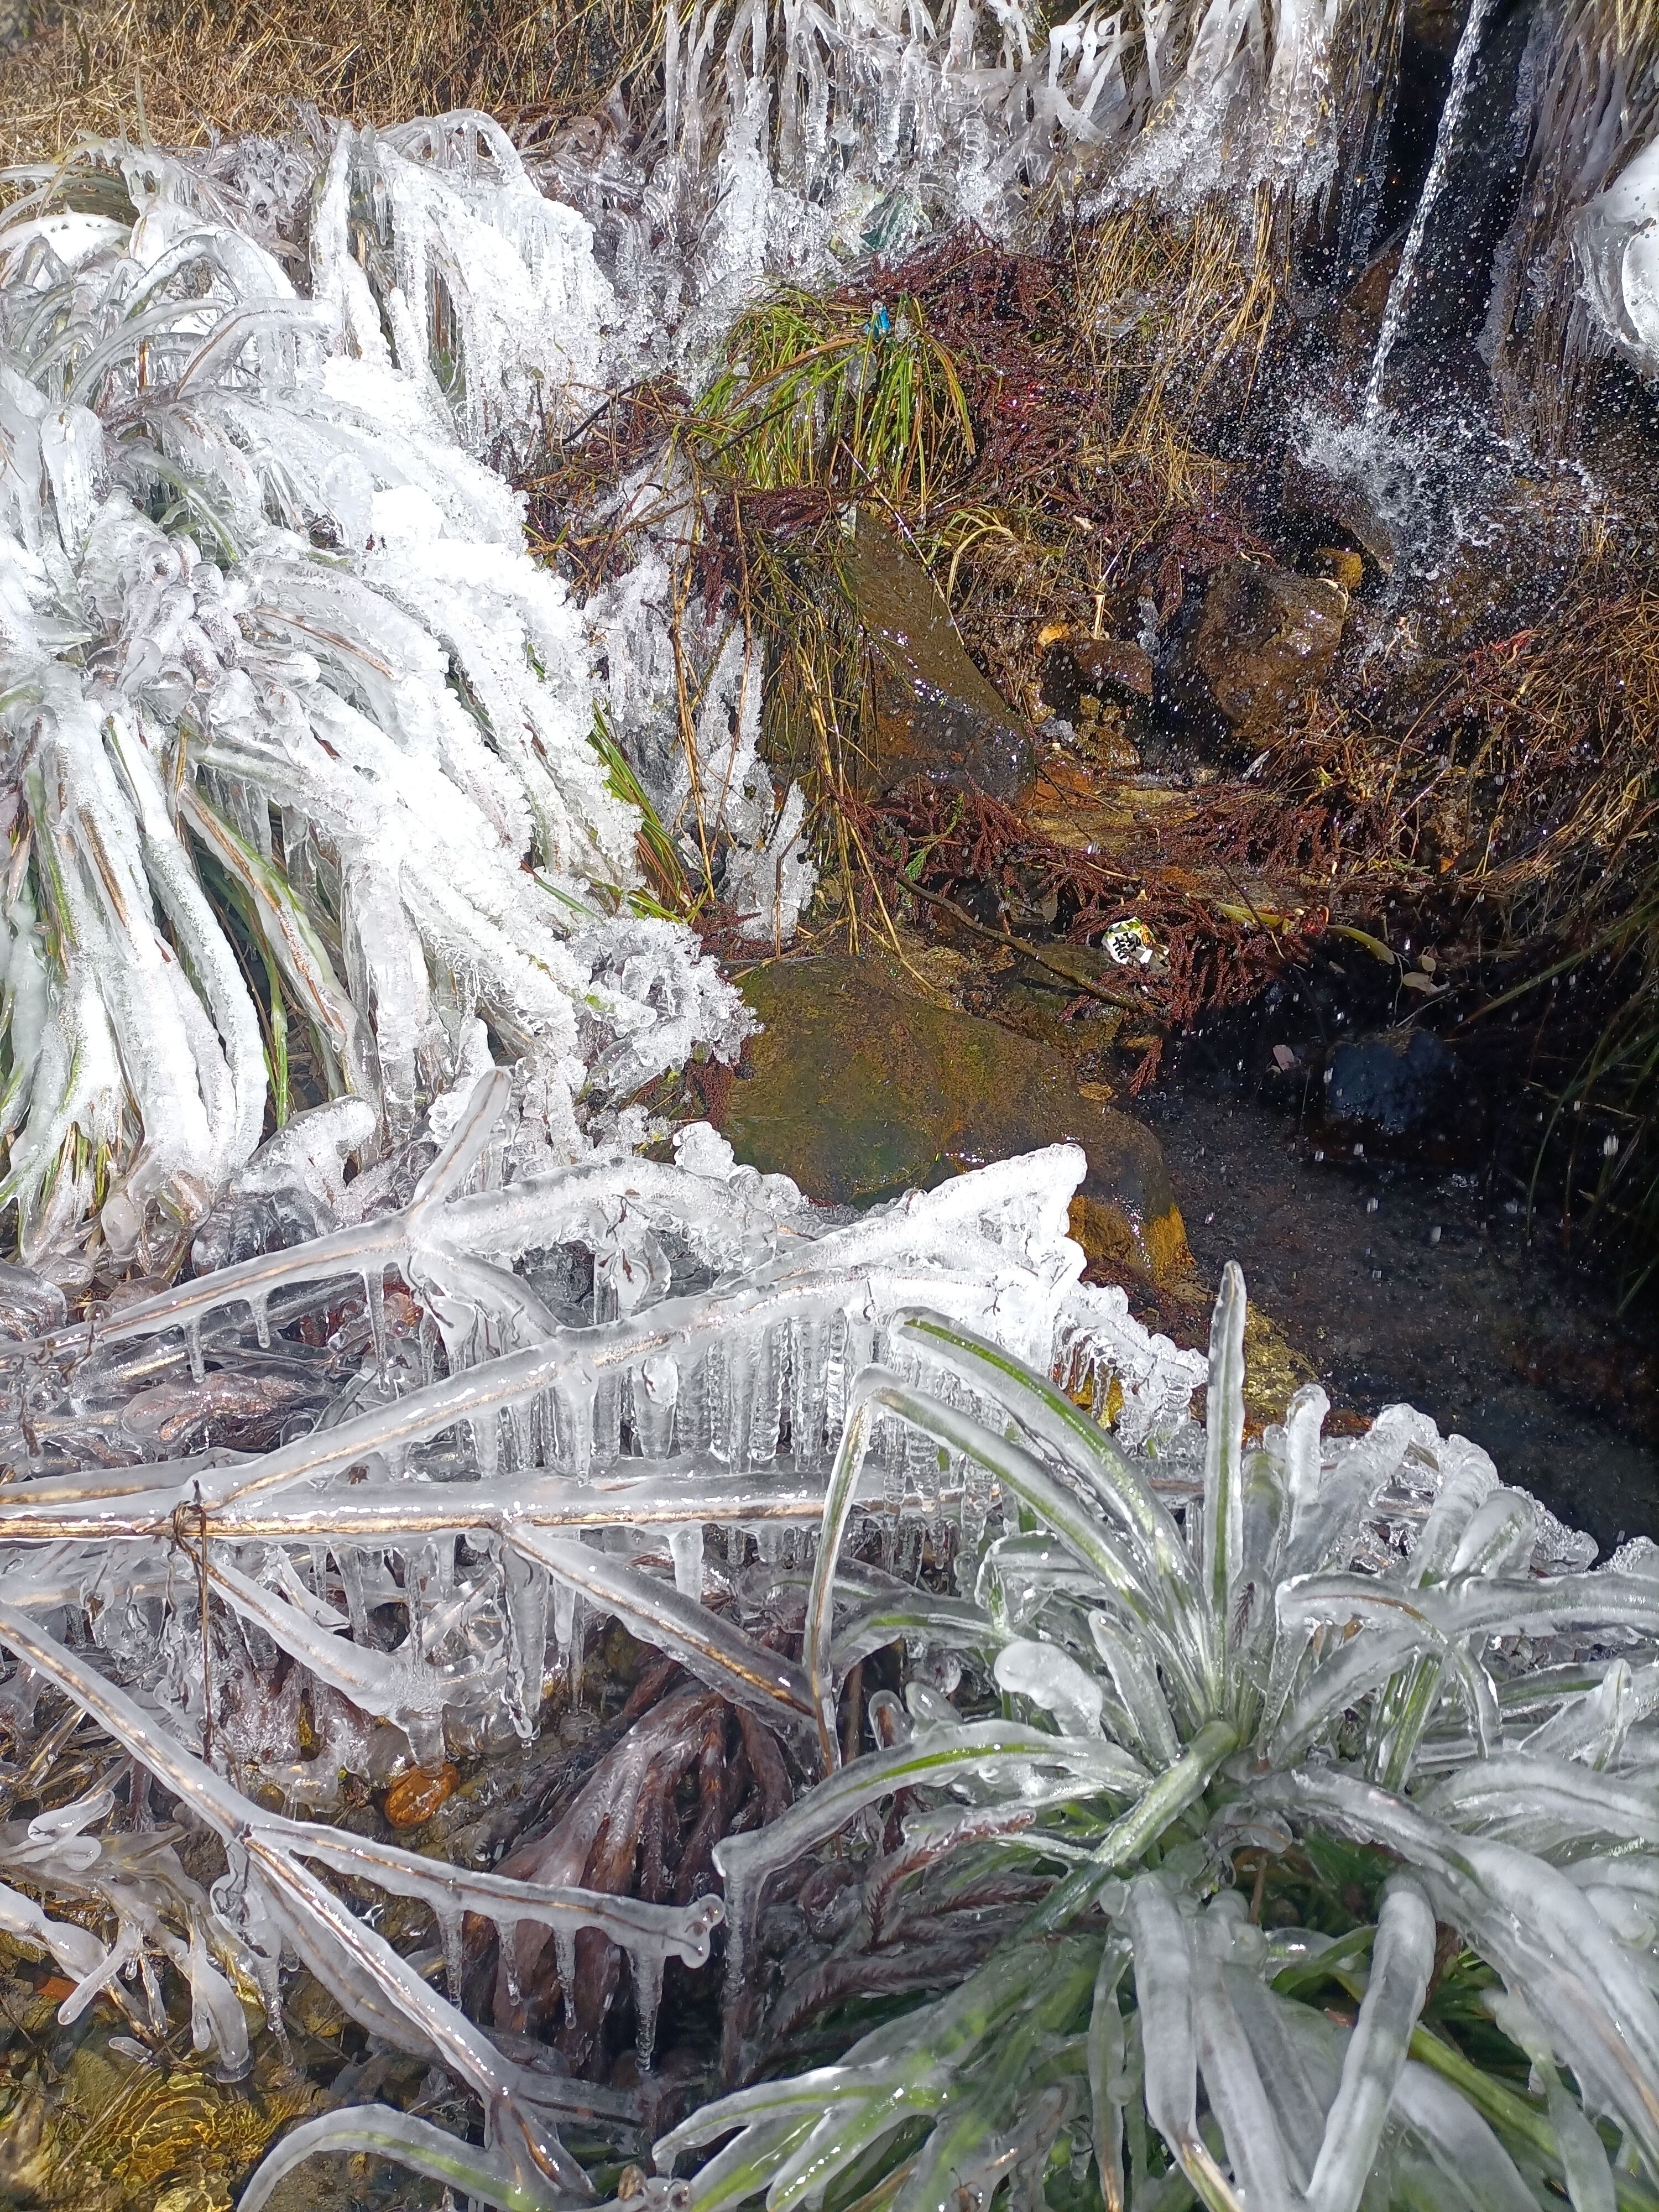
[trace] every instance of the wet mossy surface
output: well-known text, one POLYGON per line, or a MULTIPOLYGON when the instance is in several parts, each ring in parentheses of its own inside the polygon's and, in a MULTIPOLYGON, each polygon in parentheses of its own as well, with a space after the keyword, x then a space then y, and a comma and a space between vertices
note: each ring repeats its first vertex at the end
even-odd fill
POLYGON ((759 966, 742 980, 744 996, 766 1026, 749 1044, 720 1121, 739 1158, 766 1171, 789 1174, 809 1195, 827 1204, 862 1206, 1043 1145, 1078 1143, 1087 1154, 1088 1170, 1079 1195, 1091 1251, 1158 1284, 1180 1277, 1191 1265, 1186 1234, 1158 1140, 1134 1119, 1079 1092, 1069 1058, 1055 1047, 980 1017, 944 1008, 896 989, 876 964, 838 955, 759 966))

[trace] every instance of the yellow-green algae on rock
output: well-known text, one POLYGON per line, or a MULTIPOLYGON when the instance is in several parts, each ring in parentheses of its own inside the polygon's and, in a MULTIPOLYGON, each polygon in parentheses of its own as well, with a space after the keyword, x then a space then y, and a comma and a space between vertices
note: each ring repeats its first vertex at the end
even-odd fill
POLYGON ((744 995, 766 1027, 749 1042, 720 1120, 739 1158, 769 1172, 784 1172, 821 1203, 863 1205, 996 1159, 1066 1140, 1084 1147, 1089 1168, 1073 1208, 1073 1228, 1092 1257, 1161 1285, 1187 1273, 1192 1264, 1184 1228, 1158 1139, 1132 1118, 1078 1092, 1068 1058, 1055 1048, 983 1018, 943 1008, 897 990, 872 963, 837 955, 760 966, 742 980, 744 995))

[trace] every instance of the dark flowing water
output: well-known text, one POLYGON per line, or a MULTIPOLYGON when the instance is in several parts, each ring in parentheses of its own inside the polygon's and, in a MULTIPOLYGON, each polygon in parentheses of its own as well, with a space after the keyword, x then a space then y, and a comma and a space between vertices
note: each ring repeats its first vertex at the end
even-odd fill
POLYGON ((1212 1278, 1230 1257, 1243 1265, 1252 1297, 1269 1311, 1338 1401, 1366 1415, 1404 1400, 1490 1451, 1504 1479, 1528 1488, 1609 1551, 1623 1536, 1659 1530, 1659 1393, 1644 1322, 1622 1316, 1607 1273, 1569 1262, 1528 1213, 1524 1192, 1487 1164, 1443 1173, 1334 1157, 1297 1115, 1238 1082, 1194 1064, 1142 1102, 1142 1114, 1161 1135, 1195 1256, 1212 1278))

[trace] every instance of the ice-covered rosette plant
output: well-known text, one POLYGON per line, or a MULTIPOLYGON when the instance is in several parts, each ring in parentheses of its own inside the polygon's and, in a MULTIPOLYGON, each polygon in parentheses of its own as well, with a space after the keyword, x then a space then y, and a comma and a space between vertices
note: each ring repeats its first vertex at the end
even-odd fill
POLYGON ((1324 1393, 1309 1388, 1253 1449, 1244 1445, 1243 1279, 1231 1268, 1214 1316, 1202 1461, 1127 1453, 1061 1389, 972 1333, 917 1312, 892 1331, 890 1364, 858 1378, 805 1610, 805 1659, 829 1771, 778 1823, 720 1846, 728 1920, 728 2075, 744 2084, 658 2142, 658 2168, 720 2145, 692 2181, 699 2212, 764 2197, 768 2210, 939 2212, 989 2203, 1006 2181, 1011 2203, 1257 2212, 1462 2206, 1516 2212, 1570 2201, 1578 2212, 1659 2204, 1659 1816, 1652 1788, 1659 1585, 1638 1557, 1587 1572, 1593 1549, 1498 1480, 1483 1452, 1398 1407, 1352 1442, 1323 1439, 1324 1393), (997 1486, 1003 1525, 960 1571, 961 1595, 909 1589, 842 1553, 863 1455, 877 1430, 899 1423, 939 1480, 975 1466, 997 1486), (890 1683, 867 1700, 877 1749, 840 1763, 849 1678, 867 1685, 882 1651, 890 1683), (787 2072, 802 2022, 844 2043, 834 2062, 787 2072))

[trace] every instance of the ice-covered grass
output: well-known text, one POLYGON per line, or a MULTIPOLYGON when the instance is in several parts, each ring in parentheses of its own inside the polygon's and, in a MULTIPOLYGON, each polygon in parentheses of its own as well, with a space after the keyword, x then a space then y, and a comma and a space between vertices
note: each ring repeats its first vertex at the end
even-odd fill
POLYGON ((66 2021, 108 1995, 142 2056, 187 1987, 197 2048, 235 2079, 298 1961, 367 2029, 441 2069, 475 2101, 481 2144, 387 2107, 339 2112, 278 2145, 248 2203, 313 2151, 368 2148, 501 2205, 549 2208, 592 2194, 560 2127, 639 2155, 653 2128, 653 2049, 665 1963, 705 1973, 724 1929, 726 2094, 657 2142, 650 2201, 707 2212, 753 2200, 942 2209, 1011 2186, 1013 2205, 1256 2208, 1653 2206, 1659 2169, 1659 1908, 1650 1778, 1659 1689, 1659 1579, 1641 1542, 1605 1567, 1470 1444, 1403 1407, 1334 1442, 1313 1387, 1254 1445, 1243 1437, 1243 1284, 1229 1271, 1205 1363, 1139 1329, 1117 1294, 1081 1290, 1065 1210, 1082 1160, 1062 1146, 837 1224, 694 1128, 671 1167, 617 1153, 570 1167, 527 1152, 501 1073, 481 1082, 402 1204, 118 1310, 97 1335, 60 1323, 7 1353, 18 1477, 0 1493, 0 1640, 15 1662, 5 1698, 20 1750, 48 1696, 94 1722, 106 1747, 78 1797, 0 1833, 0 1924, 69 1976, 66 2021), (642 1712, 552 1836, 494 1870, 327 1821, 340 1782, 537 1736, 544 1679, 576 1674, 588 1625, 611 1616, 685 1671, 695 1686, 642 1712), (659 1901, 580 1878, 608 1817, 633 1834, 659 1771, 671 1791, 711 1711, 732 1708, 766 1783, 690 1891, 659 1901), (311 1358, 311 1422, 264 1452, 216 1449, 157 1421, 266 1361, 301 1364, 325 1315, 337 1348, 311 1358), (630 1998, 641 2087, 534 2066, 511 2025, 552 1989, 568 2025, 630 1998), (425 1905, 438 1948, 412 1955, 340 1901, 340 1881, 425 1905), (495 2000, 464 2003, 465 1916, 498 1932, 495 2000), (214 1836, 223 1875, 204 1890, 176 1846, 214 1836), (147 1826, 142 1774, 173 1801, 167 1827, 147 1826), (301 1758, 300 1684, 319 1741, 301 1758))
POLYGON ((371 1109, 359 1160, 408 1134, 422 1104, 456 1077, 482 1017, 502 1054, 516 1055, 566 1156, 580 1152, 577 1093, 625 1093, 700 1047, 730 1053, 746 1024, 738 1001, 683 930, 629 913, 637 815, 612 793, 595 748, 587 632, 562 583, 526 556, 515 497, 473 454, 529 416, 579 406, 597 371, 611 299, 582 217, 537 193, 496 126, 466 116, 384 134, 340 132, 316 188, 307 297, 189 166, 132 146, 89 149, 11 204, 0 233, 0 686, 10 855, 5 884, 4 1183, 22 1255, 75 1271, 90 1220, 115 1261, 157 1266, 258 1141, 269 1107, 287 1118, 293 1061, 303 1054, 314 1094, 356 1096, 371 1109))
MULTIPOLYGON (((816 1765, 819 1710, 804 1669, 764 1639, 776 1607, 769 1570, 817 1526, 854 1376, 885 1343, 890 1313, 918 1299, 1024 1356, 1117 1376, 1128 1433, 1154 1433, 1180 1419, 1195 1363, 1127 1321, 1121 1295, 1081 1290, 1065 1208, 1082 1161, 1069 1147, 982 1171, 841 1226, 813 1211, 787 1182, 741 1169, 706 1127, 684 1133, 674 1167, 616 1153, 569 1168, 502 1121, 508 1077, 482 1080, 404 1205, 123 1308, 97 1333, 62 1324, 6 1354, 16 1481, 0 1508, 0 1640, 14 1656, 9 1710, 22 1736, 48 1691, 90 1717, 116 1751, 105 1783, 0 1838, 7 1930, 49 1948, 75 1975, 66 2021, 111 1990, 142 2038, 167 2033, 160 1973, 170 1961, 190 1983, 197 2045, 234 2079, 251 2063, 245 1999, 279 2033, 284 1960, 298 1957, 365 2027, 443 2067, 481 2100, 497 2172, 533 2203, 546 2180, 580 2195, 587 2187, 550 2125, 573 2116, 634 2140, 649 2112, 640 2096, 528 2071, 458 2008, 462 1914, 493 1923, 508 1958, 532 1928, 550 1933, 568 2007, 576 2005, 575 1930, 598 1929, 628 1957, 641 2061, 648 2069, 664 1960, 702 1965, 723 1908, 706 1894, 672 1905, 461 1867, 263 1808, 273 1786, 294 1806, 330 1807, 342 1780, 537 1732, 548 1664, 578 1674, 586 1620, 610 1614, 794 1746, 799 1773, 816 1765), (158 1419, 254 1373, 307 1365, 305 1317, 337 1313, 355 1291, 368 1324, 365 1356, 310 1359, 313 1404, 272 1451, 191 1450, 202 1431, 158 1419), (449 1998, 337 1899, 317 1869, 427 1904, 452 1971, 449 1998), (219 1837, 226 1872, 210 1895, 182 1871, 169 1830, 148 1834, 131 1774, 146 1773, 178 1803, 177 1822, 219 1837), (35 1894, 110 1923, 106 1942, 38 1910, 35 1894), (704 1534, 713 1524, 726 1602, 705 1602, 704 1534), (387 1275, 422 1301, 418 1328, 388 1312, 387 1275), (301 1685, 325 1740, 301 1759, 301 1685), (120 1978, 141 1968, 144 1996, 128 2000, 120 1978)), ((873 1512, 982 1518, 994 1504, 988 1480, 910 1461, 898 1437, 862 1478, 873 1512)))
POLYGON ((1358 2206, 1651 2206, 1659 2174, 1656 1836, 1650 1805, 1659 1600, 1651 1544, 1589 1572, 1593 1549, 1498 1480, 1484 1452, 1400 1406, 1345 1445, 1323 1438, 1324 1392, 1307 1388, 1254 1449, 1243 1440, 1243 1282, 1230 1268, 1214 1314, 1202 1455, 1127 1452, 1048 1379, 934 1314, 896 1317, 888 1358, 854 1386, 805 1612, 804 1660, 831 1771, 777 1823, 718 1847, 725 1885, 728 2079, 743 2084, 657 2143, 658 2169, 720 2144, 691 2181, 693 2207, 861 2203, 913 2212, 1007 2201, 1357 2212, 1358 2206), (994 1474, 1000 1527, 958 1558, 956 1598, 838 1585, 837 1562, 867 1443, 890 1423, 994 1474), (780 2071, 793 2030, 856 1998, 907 1992, 925 2001, 867 2029, 836 2063, 780 2071), (902 1637, 906 1691, 870 1699, 874 1750, 837 1765, 836 1694, 862 1660, 902 1637), (802 1935, 757 1948, 768 1893, 790 1874, 802 1935))

